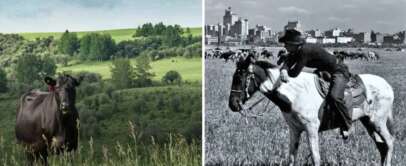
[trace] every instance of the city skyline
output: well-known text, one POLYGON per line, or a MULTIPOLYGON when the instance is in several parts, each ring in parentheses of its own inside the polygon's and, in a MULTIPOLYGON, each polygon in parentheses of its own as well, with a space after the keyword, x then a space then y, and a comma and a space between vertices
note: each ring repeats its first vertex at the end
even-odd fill
MULTIPOLYGON (((206 44, 219 44, 223 43, 239 45, 248 44, 276 44, 279 35, 284 32, 271 29, 265 25, 256 24, 254 28, 249 28, 249 20, 240 16, 229 7, 224 11, 224 15, 221 23, 215 24, 205 24, 205 34, 206 44)), ((375 31, 357 32, 350 28, 346 30, 336 27, 331 29, 325 30, 316 29, 304 30, 299 20, 296 21, 288 21, 286 25, 282 28, 285 30, 291 29, 292 30, 297 30, 303 34, 307 43, 332 44, 352 44, 350 43, 379 45, 384 44, 405 44, 405 30, 392 34, 375 31)))
POLYGON ((294 1, 290 0, 284 1, 275 1, 257 0, 257 2, 245 0, 238 1, 224 0, 220 1, 206 0, 205 24, 214 24, 221 23, 221 19, 226 8, 231 7, 233 11, 240 16, 249 20, 251 28, 256 25, 265 25, 276 31, 282 31, 284 26, 289 21, 300 21, 303 26, 303 30, 309 30, 314 29, 327 30, 332 29, 337 27, 343 29, 353 28, 355 32, 369 31, 373 30, 385 33, 392 33, 402 31, 406 29, 406 20, 401 18, 406 15, 406 11, 399 7, 400 4, 406 4, 406 0, 393 0, 382 2, 367 2, 364 0, 346 0, 343 2, 328 1, 328 2, 314 0, 306 1, 294 1), (323 6, 323 8, 317 8, 317 6, 323 6), (377 8, 378 4, 381 7, 377 8), (386 11, 391 11, 390 13, 386 11))

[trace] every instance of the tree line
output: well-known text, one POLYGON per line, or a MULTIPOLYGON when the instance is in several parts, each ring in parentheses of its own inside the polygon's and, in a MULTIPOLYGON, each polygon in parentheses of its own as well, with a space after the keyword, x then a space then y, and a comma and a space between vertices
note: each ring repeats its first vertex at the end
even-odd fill
POLYGON ((193 36, 191 33, 189 28, 186 28, 186 33, 180 25, 170 25, 166 26, 162 22, 155 25, 151 23, 146 23, 136 29, 136 33, 133 35, 134 39, 132 40, 128 40, 117 43, 113 40, 110 34, 91 33, 87 34, 80 39, 78 37, 76 33, 65 31, 61 37, 58 44, 58 51, 62 54, 72 56, 77 55, 83 60, 109 60, 116 57, 121 57, 130 58, 138 56, 144 51, 159 50, 165 53, 161 55, 169 55, 169 48, 178 48, 177 56, 198 57, 199 55, 197 49, 192 51, 189 49, 196 49, 191 45, 196 45, 201 42, 201 36, 193 36))

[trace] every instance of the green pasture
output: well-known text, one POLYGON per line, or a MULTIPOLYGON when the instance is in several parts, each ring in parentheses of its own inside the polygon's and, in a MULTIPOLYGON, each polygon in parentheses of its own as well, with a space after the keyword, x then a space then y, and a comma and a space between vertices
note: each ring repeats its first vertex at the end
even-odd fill
MULTIPOLYGON (((160 80, 165 73, 171 70, 178 71, 181 75, 183 80, 192 81, 201 81, 202 75, 202 67, 201 58, 191 58, 175 57, 151 62, 152 70, 155 75, 154 80, 160 80)), ((87 71, 101 74, 104 79, 108 79, 112 77, 110 72, 112 63, 109 61, 101 62, 91 61, 88 62, 79 63, 75 62, 67 67, 58 67, 58 72, 68 71, 73 72, 87 71)), ((135 66, 135 58, 131 59, 131 63, 135 66)))

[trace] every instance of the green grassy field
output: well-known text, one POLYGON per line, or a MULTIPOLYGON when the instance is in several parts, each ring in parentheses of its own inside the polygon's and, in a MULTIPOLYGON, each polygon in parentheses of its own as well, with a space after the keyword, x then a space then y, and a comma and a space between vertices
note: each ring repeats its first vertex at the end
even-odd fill
MULTIPOLYGON (((111 35, 113 39, 117 42, 125 40, 133 39, 133 34, 135 33, 136 29, 111 29, 113 30, 109 30, 89 31, 83 31, 77 32, 79 38, 83 36, 88 33, 94 32, 101 33, 107 33, 111 35)), ((63 32, 33 32, 35 33, 28 32, 18 33, 21 35, 26 39, 29 40, 33 40, 37 38, 42 38, 52 36, 54 36, 54 38, 59 39, 61 36, 63 32)), ((199 27, 195 28, 190 28, 192 35, 197 36, 201 36, 202 29, 199 27)))
MULTIPOLYGON (((176 58, 171 58, 155 61, 151 63, 152 70, 155 74, 154 80, 160 80, 165 73, 171 70, 177 70, 181 75, 183 80, 192 81, 201 81, 202 75, 202 71, 201 58, 192 58, 174 57, 176 58)), ((70 66, 66 67, 58 67, 58 72, 68 71, 75 72, 85 71, 98 73, 102 75, 103 79, 107 79, 111 78, 110 70, 112 65, 111 61, 99 62, 92 61, 90 62, 86 62, 78 64, 74 64, 70 66)), ((131 62, 134 66, 135 62, 135 59, 131 59, 131 62)))
MULTIPOLYGON (((281 111, 274 109, 268 111, 263 116, 256 119, 249 119, 248 124, 240 114, 230 111, 228 103, 232 79, 232 75, 235 70, 235 64, 218 60, 206 59, 205 64, 205 154, 205 163, 208 165, 287 165, 289 149, 289 134, 287 125, 281 111)), ((406 88, 405 84, 406 78, 405 70, 406 52, 388 52, 381 50, 376 50, 381 55, 382 59, 378 61, 359 61, 361 60, 345 61, 349 66, 351 72, 356 74, 361 73, 371 73, 382 77, 387 80, 394 90, 395 94, 395 98, 393 110, 395 125, 395 147, 392 160, 392 165, 405 165, 406 161, 405 155, 406 147, 406 132, 405 128, 406 108, 406 88)), ((353 128, 353 133, 347 141, 342 140, 337 130, 326 131, 320 134, 320 152, 323 165, 379 165, 380 159, 379 153, 377 148, 365 129, 360 122, 355 122, 353 128)), ((310 151, 307 143, 306 134, 302 134, 301 137, 297 161, 296 165, 311 165, 310 151)), ((274 108, 272 103, 267 107, 267 101, 263 101, 252 110, 256 114, 268 109, 274 108)), ((251 101, 247 102, 247 106, 251 106, 254 101, 257 101, 264 95, 260 94, 256 94, 251 101)))

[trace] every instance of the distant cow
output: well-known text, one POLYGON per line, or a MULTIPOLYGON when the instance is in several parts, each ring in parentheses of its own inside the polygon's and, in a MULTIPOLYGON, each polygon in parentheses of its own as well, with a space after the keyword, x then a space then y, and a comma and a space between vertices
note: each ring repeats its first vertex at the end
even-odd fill
POLYGON ((28 159, 30 165, 39 160, 45 165, 48 165, 47 160, 48 152, 56 153, 57 154, 63 151, 71 151, 77 149, 78 143, 78 121, 79 117, 75 105, 75 88, 80 85, 78 80, 68 75, 64 75, 57 78, 57 80, 47 77, 45 82, 50 86, 54 87, 55 86, 49 84, 53 82, 56 86, 53 91, 47 92, 31 91, 21 96, 17 110, 15 131, 17 140, 18 143, 24 146, 28 159))
POLYGON ((263 57, 268 59, 272 57, 273 59, 273 55, 272 52, 269 51, 265 49, 263 49, 262 53, 261 51, 261 56, 263 56, 263 57))
POLYGON ((236 52, 229 50, 230 51, 225 52, 220 55, 220 59, 224 59, 226 63, 227 62, 229 61, 227 60, 233 60, 233 59, 236 54, 236 52))
POLYGON ((380 55, 375 51, 368 51, 367 56, 368 56, 368 60, 379 60, 380 59, 380 55))

